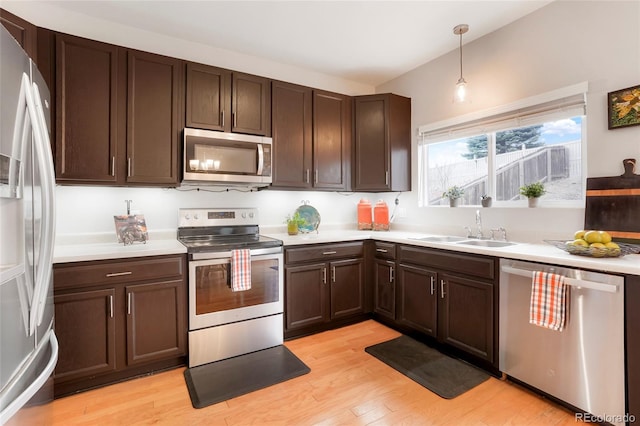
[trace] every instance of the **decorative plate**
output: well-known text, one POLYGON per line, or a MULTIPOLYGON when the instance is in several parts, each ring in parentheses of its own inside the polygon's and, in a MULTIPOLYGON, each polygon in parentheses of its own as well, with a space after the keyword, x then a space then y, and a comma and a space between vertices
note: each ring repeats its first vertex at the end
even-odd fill
POLYGON ((308 204, 308 201, 303 201, 303 205, 299 206, 296 211, 300 216, 306 220, 306 224, 299 226, 299 230, 304 233, 312 232, 317 230, 321 220, 320 214, 318 212, 314 207, 308 204))
POLYGON ((601 258, 602 257, 619 257, 628 254, 636 254, 640 253, 640 246, 631 244, 621 243, 617 243, 620 247, 619 249, 611 248, 585 247, 581 246, 567 245, 565 241, 555 240, 545 240, 545 242, 554 246, 571 254, 584 256, 601 258))

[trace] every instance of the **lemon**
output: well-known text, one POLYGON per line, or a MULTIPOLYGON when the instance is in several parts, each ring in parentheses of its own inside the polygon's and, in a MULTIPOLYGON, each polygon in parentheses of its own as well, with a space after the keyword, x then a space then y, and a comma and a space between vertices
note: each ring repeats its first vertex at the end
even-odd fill
POLYGON ((600 236, 601 238, 601 242, 604 244, 611 242, 612 238, 607 232, 603 231, 599 231, 600 236))
POLYGON ((572 245, 577 246, 587 247, 590 245, 583 239, 577 239, 572 242, 572 245))
POLYGON ((584 234, 584 239, 587 243, 591 244, 596 243, 601 243, 602 239, 602 237, 599 231, 589 231, 584 234))
POLYGON ((606 244, 605 242, 605 247, 611 249, 620 249, 619 245, 614 242, 607 242, 606 244))
POLYGON ((579 230, 574 233, 574 238, 575 240, 579 239, 583 239, 584 238, 584 234, 588 231, 583 230, 579 230))
POLYGON ((604 244, 597 242, 589 245, 590 249, 591 248, 605 249, 606 248, 604 244))

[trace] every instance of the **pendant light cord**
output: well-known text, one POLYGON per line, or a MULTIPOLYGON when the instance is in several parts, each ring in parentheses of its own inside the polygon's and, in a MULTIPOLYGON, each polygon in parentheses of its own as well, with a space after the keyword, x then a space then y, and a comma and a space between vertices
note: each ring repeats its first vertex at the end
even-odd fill
POLYGON ((460 40, 459 44, 460 58, 460 79, 464 78, 463 77, 463 67, 462 48, 462 32, 460 32, 460 40))

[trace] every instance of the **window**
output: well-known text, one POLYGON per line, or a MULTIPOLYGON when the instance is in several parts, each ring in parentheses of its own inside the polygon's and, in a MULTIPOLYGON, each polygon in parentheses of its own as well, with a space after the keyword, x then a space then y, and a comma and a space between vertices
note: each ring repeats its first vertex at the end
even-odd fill
POLYGON ((492 114, 479 119, 474 117, 470 121, 461 120, 453 125, 420 127, 421 143, 419 148, 421 205, 448 205, 448 201, 442 193, 454 185, 464 188, 461 205, 480 205, 482 195, 490 195, 498 206, 523 205, 519 189, 523 185, 539 181, 545 185, 544 205, 554 205, 569 206, 581 204, 584 198, 583 153, 586 122, 584 92, 514 109, 504 108, 496 114, 492 114))

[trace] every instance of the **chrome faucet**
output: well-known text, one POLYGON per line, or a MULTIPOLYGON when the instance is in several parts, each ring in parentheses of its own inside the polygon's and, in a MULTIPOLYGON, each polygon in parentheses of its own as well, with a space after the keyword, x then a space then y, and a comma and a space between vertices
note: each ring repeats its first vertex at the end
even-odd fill
POLYGON ((477 233, 476 237, 479 239, 481 239, 483 238, 482 227, 482 223, 480 209, 476 210, 476 219, 477 233))

